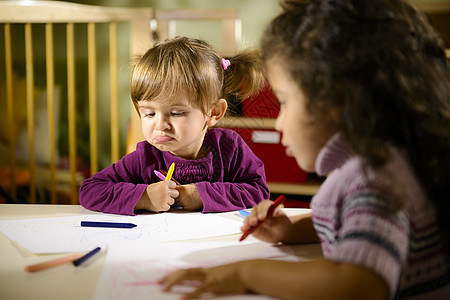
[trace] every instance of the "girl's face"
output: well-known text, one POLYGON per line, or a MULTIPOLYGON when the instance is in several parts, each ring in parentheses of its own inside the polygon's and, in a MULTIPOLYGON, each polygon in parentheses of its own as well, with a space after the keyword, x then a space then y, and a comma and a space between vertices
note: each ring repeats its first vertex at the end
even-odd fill
POLYGON ((315 162, 318 154, 323 145, 321 137, 317 137, 315 129, 311 123, 309 114, 306 108, 306 100, 304 95, 296 83, 285 68, 277 60, 272 60, 267 64, 268 78, 273 90, 280 103, 280 112, 276 120, 275 128, 282 133, 282 143, 286 148, 286 155, 295 157, 298 165, 304 170, 308 172, 315 172, 315 162))
POLYGON ((174 101, 155 100, 149 101, 143 100, 139 101, 139 110, 141 118, 141 124, 143 135, 150 144, 162 151, 168 151, 178 157, 189 159, 195 159, 198 157, 208 125, 209 118, 198 108, 193 107, 189 102, 187 98, 182 95, 174 101))

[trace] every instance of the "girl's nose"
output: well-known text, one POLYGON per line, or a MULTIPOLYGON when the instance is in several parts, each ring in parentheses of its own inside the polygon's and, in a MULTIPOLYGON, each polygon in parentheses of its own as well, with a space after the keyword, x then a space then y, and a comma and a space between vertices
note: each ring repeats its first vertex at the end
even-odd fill
POLYGON ((166 130, 170 128, 170 124, 169 123, 165 117, 160 115, 161 116, 157 117, 156 124, 156 129, 161 130, 166 130))
POLYGON ((282 121, 281 112, 280 112, 276 119, 275 124, 275 128, 276 130, 281 132, 282 130, 282 121))

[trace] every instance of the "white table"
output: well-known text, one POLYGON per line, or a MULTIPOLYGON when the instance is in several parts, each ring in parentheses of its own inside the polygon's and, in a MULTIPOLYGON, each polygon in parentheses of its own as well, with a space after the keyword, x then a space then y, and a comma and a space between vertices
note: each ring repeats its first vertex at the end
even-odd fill
MULTIPOLYGON (((63 265, 40 272, 28 273, 23 270, 25 266, 47 260, 67 255, 68 254, 35 255, 18 244, 7 239, 4 235, 0 233, 0 299, 10 300, 37 299, 44 299, 48 300, 55 299, 92 299, 104 264, 105 254, 99 257, 83 268, 75 268, 70 264, 63 265)), ((0 220, 26 219, 70 216, 84 214, 102 214, 86 210, 78 205, 36 205, 26 204, 22 205, 8 204, 0 204, 0 220)), ((295 253, 303 259, 313 259, 321 256, 319 243, 294 247, 295 253)), ((304 213, 305 209, 284 209, 288 215, 304 213)), ((213 238, 222 241, 238 239, 239 235, 228 236, 213 238)), ((239 218, 236 212, 228 212, 222 214, 228 218, 239 218)))

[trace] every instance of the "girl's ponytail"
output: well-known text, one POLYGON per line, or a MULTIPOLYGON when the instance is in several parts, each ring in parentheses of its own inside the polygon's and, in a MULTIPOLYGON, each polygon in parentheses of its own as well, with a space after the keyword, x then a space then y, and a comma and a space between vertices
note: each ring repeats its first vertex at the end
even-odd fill
POLYGON ((226 99, 234 98, 242 101, 250 96, 260 92, 266 82, 263 73, 262 62, 259 50, 247 49, 241 51, 236 55, 229 58, 229 66, 226 60, 221 62, 221 64, 224 68, 224 74, 223 97, 226 99))

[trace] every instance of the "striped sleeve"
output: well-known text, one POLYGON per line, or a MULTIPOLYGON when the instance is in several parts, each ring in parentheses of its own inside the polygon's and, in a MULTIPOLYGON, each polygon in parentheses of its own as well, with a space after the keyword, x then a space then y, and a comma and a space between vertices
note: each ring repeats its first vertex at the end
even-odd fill
POLYGON ((329 243, 334 249, 330 253, 332 261, 346 262, 365 267, 373 271, 383 278, 389 287, 391 297, 395 296, 403 266, 407 258, 409 237, 409 224, 407 218, 402 210, 393 211, 388 206, 387 201, 378 195, 369 191, 358 192, 348 198, 344 205, 341 207, 342 211, 340 215, 340 226, 335 237, 336 241, 329 241, 329 243))

